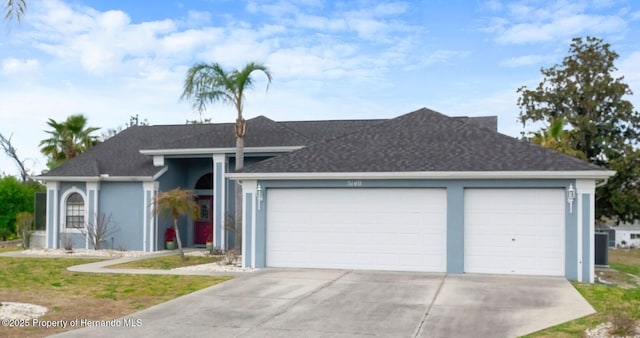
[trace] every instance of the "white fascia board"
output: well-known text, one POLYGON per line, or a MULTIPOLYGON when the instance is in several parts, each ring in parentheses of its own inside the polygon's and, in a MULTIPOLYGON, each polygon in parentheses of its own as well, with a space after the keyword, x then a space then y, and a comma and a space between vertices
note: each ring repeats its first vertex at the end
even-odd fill
POLYGON ((103 175, 99 176, 64 176, 56 177, 52 176, 42 177, 36 177, 36 179, 44 181, 73 182, 94 182, 105 181, 120 182, 143 181, 154 181, 154 176, 116 176, 103 175))
MULTIPOLYGON (((173 149, 143 149, 138 152, 144 155, 191 155, 214 154, 222 154, 235 153, 236 149, 234 146, 229 148, 195 148, 173 149)), ((277 146, 273 147, 244 147, 244 153, 261 153, 284 152, 289 152, 303 148, 305 146, 277 146)))
POLYGON ((85 182, 96 182, 100 181, 100 177, 98 176, 35 176, 34 179, 43 181, 48 182, 46 181, 51 181, 68 182, 73 181, 78 182, 76 181, 85 182))
POLYGON ((615 171, 601 170, 594 170, 592 171, 475 171, 453 172, 355 172, 333 173, 228 173, 225 176, 231 179, 238 180, 248 179, 257 180, 288 180, 292 179, 303 180, 350 179, 605 179, 615 174, 615 171))

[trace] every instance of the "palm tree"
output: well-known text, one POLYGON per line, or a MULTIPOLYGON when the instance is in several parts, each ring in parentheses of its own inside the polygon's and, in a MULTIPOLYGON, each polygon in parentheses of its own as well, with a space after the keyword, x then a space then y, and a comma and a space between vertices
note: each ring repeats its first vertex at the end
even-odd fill
POLYGON ((532 133, 531 142, 553 150, 586 160, 585 154, 571 146, 571 135, 570 131, 564 129, 565 122, 563 118, 552 119, 549 128, 543 128, 541 131, 532 133))
POLYGON ((177 188, 166 192, 161 192, 156 195, 154 202, 153 214, 157 215, 164 214, 170 214, 173 219, 173 227, 176 233, 176 237, 181 259, 184 260, 184 253, 182 247, 178 225, 178 217, 181 215, 186 215, 192 218, 197 218, 199 211, 199 207, 195 200, 195 196, 194 191, 177 188))
POLYGON ((91 127, 87 127, 87 120, 85 116, 79 114, 69 116, 64 122, 60 123, 50 118, 47 123, 53 130, 44 131, 52 136, 40 142, 41 152, 49 158, 48 166, 52 169, 92 147, 99 142, 97 137, 90 134, 100 128, 91 127))
POLYGON ((7 0, 5 4, 5 14, 4 19, 9 21, 15 18, 19 23, 27 8, 26 0, 7 0))
MULTIPOLYGON (((236 152, 235 157, 236 161, 235 166, 236 172, 244 167, 244 139, 246 132, 246 123, 243 117, 243 109, 245 98, 244 94, 246 90, 251 88, 253 84, 253 79, 250 75, 256 70, 264 73, 268 79, 267 90, 272 78, 269 69, 263 64, 250 62, 241 70, 234 69, 228 72, 217 63, 208 64, 200 63, 193 66, 188 70, 185 78, 183 92, 180 99, 191 101, 193 108, 201 114, 206 108, 209 103, 221 102, 234 105, 238 114, 235 122, 236 152)), ((242 195, 240 183, 236 183, 235 203, 236 207, 235 217, 236 221, 235 232, 235 249, 241 249, 242 195)))

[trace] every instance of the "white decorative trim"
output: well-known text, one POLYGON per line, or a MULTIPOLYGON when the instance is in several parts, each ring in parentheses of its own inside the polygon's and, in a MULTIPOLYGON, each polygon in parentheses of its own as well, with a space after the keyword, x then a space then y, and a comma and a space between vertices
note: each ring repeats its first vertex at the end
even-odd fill
POLYGON ((168 166, 166 166, 162 169, 152 177, 153 181, 157 181, 158 178, 165 174, 168 170, 169 169, 168 166))
POLYGON ((227 173, 226 177, 234 180, 251 179, 256 180, 260 179, 265 180, 288 180, 292 179, 303 180, 349 179, 605 179, 615 174, 615 171, 603 170, 591 170, 589 171, 461 171, 417 172, 362 172, 314 173, 297 173, 293 172, 287 173, 227 173))
POLYGON ((153 181, 155 176, 158 176, 166 172, 161 170, 153 176, 111 176, 108 174, 102 174, 99 176, 37 176, 33 179, 40 180, 46 182, 54 181, 61 182, 96 182, 100 181, 119 182, 125 182, 148 181, 153 181))
MULTIPOLYGON (((75 186, 73 186, 64 192, 60 198, 60 212, 59 227, 61 228, 60 232, 69 233, 82 233, 82 229, 66 228, 65 224, 63 223, 66 218, 66 200, 70 194, 74 193, 78 193, 83 199, 85 207, 84 210, 84 215, 85 225, 84 230, 86 230, 86 223, 88 220, 88 201, 87 194, 75 186)), ((88 249, 88 240, 86 240, 86 246, 88 249)))
POLYGON ((165 165, 164 162, 164 156, 162 155, 154 155, 153 158, 153 165, 157 167, 161 167, 165 165))
MULTIPOLYGON (((143 149, 138 152, 144 155, 187 155, 210 154, 235 154, 236 149, 234 146, 229 148, 194 148, 172 149, 143 149)), ((244 147, 244 153, 274 153, 283 152, 281 153, 289 152, 303 148, 305 146, 276 146, 272 147, 244 147)))

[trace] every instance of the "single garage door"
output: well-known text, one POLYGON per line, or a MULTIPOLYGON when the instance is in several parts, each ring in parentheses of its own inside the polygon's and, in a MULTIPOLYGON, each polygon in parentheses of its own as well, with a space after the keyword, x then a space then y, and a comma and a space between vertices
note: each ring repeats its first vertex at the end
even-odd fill
POLYGON ((565 197, 563 189, 466 189, 464 195, 465 200, 464 213, 465 226, 464 243, 464 272, 535 275, 564 275, 565 253, 565 197))
POLYGON ((266 261, 268 267, 300 267, 443 272, 446 268, 446 191, 442 189, 269 189, 267 198, 266 261))

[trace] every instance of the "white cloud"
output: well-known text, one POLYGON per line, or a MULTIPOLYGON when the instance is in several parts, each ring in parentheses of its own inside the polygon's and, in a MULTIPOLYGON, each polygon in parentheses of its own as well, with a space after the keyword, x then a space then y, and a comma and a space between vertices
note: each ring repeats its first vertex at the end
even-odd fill
POLYGON ((208 12, 200 11, 189 10, 187 18, 186 23, 188 27, 199 27, 211 24, 212 19, 212 15, 208 12))
POLYGON ((517 44, 536 43, 563 40, 568 38, 586 34, 617 34, 624 31, 627 27, 627 23, 624 12, 614 15, 607 15, 603 13, 592 13, 592 9, 583 2, 558 1, 548 5, 542 5, 538 3, 521 1, 507 5, 502 16, 489 18, 480 30, 489 33, 495 34, 496 41, 502 44, 517 44))
POLYGON ((636 50, 627 57, 623 59, 617 64, 618 68, 618 73, 617 71, 616 76, 624 76, 623 82, 627 83, 634 94, 634 95, 625 98, 631 101, 634 106, 635 110, 640 111, 640 50, 636 50))
POLYGON ((507 67, 520 67, 524 66, 537 65, 542 63, 553 62, 554 56, 547 54, 529 54, 531 55, 526 55, 508 58, 500 64, 507 67))
POLYGON ((558 17, 546 22, 521 23, 513 25, 505 30, 497 37, 497 41, 501 43, 513 43, 518 44, 536 42, 543 42, 581 35, 585 32, 600 33, 616 33, 625 29, 626 25, 625 21, 619 17, 613 16, 582 15, 581 14, 564 17, 558 17))
POLYGON ((2 72, 6 75, 23 73, 28 72, 33 72, 39 69, 40 65, 39 61, 35 59, 19 59, 11 57, 3 60, 2 63, 2 72))
POLYGON ((483 6, 491 11, 499 11, 503 9, 503 5, 500 1, 496 0, 489 0, 484 3, 483 6))

